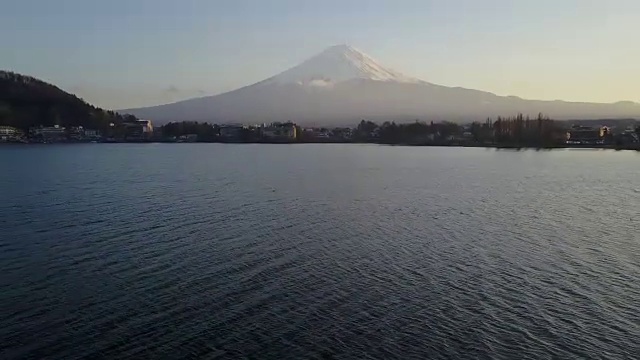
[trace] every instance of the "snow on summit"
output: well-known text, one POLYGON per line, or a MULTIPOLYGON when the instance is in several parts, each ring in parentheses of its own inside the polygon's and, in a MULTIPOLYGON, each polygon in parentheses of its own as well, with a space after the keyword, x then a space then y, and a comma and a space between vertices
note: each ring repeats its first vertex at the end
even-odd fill
POLYGON ((344 81, 358 79, 410 83, 420 82, 419 80, 407 77, 395 71, 385 67, 369 56, 358 50, 348 45, 337 45, 328 48, 319 54, 294 67, 264 81, 263 83, 274 84, 289 84, 293 83, 312 86, 327 86, 344 81))
POLYGON ((161 123, 172 121, 206 121, 218 123, 264 123, 278 121, 293 121, 300 124, 316 124, 349 126, 363 119, 377 119, 403 121, 419 119, 424 120, 472 121, 516 113, 535 114, 542 112, 557 118, 606 118, 623 117, 632 118, 640 116, 640 104, 630 103, 606 104, 534 101, 511 97, 501 97, 491 93, 469 89, 447 87, 408 77, 383 66, 371 57, 348 45, 338 45, 329 48, 296 66, 260 82, 218 95, 191 99, 169 104, 137 109, 127 109, 119 111, 161 123))

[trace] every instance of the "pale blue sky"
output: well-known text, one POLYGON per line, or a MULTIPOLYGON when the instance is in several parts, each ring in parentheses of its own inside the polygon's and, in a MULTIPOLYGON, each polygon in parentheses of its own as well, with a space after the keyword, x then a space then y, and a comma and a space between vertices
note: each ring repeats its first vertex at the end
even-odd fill
POLYGON ((159 104, 186 98, 223 92, 258 81, 288 68, 334 44, 347 43, 367 53, 385 65, 410 76, 449 86, 461 86, 528 98, 613 102, 619 100, 640 100, 640 0, 630 0, 258 0, 0 0, 0 68, 40 77, 78 95, 95 104, 109 108, 121 108, 159 104))

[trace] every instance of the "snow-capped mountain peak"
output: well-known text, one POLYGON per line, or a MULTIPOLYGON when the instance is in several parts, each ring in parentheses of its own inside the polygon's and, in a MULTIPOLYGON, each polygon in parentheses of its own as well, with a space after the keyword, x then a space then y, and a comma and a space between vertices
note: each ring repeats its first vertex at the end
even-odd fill
POLYGON ((293 121, 300 124, 349 126, 364 119, 380 121, 448 120, 465 122, 512 114, 517 112, 535 114, 542 112, 556 118, 640 118, 640 104, 630 103, 602 104, 553 101, 533 101, 512 97, 503 97, 487 92, 455 87, 446 87, 410 78, 383 66, 369 56, 350 46, 338 45, 329 48, 299 65, 266 80, 215 96, 190 99, 175 103, 139 109, 120 110, 161 124, 170 121, 206 121, 220 123, 263 123, 277 121, 293 121))
POLYGON ((358 79, 395 82, 412 83, 420 82, 420 80, 407 77, 378 63, 376 60, 355 48, 348 45, 337 45, 328 48, 317 55, 292 68, 266 80, 262 83, 277 84, 296 84, 314 86, 329 86, 344 81, 358 79))

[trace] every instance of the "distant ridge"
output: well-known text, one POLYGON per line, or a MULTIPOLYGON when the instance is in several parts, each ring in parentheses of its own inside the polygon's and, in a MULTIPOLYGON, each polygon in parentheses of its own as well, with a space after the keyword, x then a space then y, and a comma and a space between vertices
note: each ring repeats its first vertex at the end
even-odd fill
POLYGON ((337 45, 328 48, 299 65, 256 83, 224 94, 187 100, 171 104, 142 108, 123 110, 128 113, 159 122, 190 120, 199 121, 257 123, 273 121, 292 121, 302 124, 350 124, 363 118, 405 121, 416 119, 426 120, 473 121, 508 114, 521 113, 536 114, 542 112, 556 119, 630 118, 640 117, 640 104, 626 101, 610 104, 555 101, 526 100, 515 96, 500 96, 487 92, 457 87, 445 87, 407 76, 382 65, 371 57, 349 45, 337 45))
POLYGON ((630 127, 635 128, 638 124, 638 119, 632 118, 615 118, 613 119, 568 119, 567 122, 575 125, 594 126, 622 127, 630 127))

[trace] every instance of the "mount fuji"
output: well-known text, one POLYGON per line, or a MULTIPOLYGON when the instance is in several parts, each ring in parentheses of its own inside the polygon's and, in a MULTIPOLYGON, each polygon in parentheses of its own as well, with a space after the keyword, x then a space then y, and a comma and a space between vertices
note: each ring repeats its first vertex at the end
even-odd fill
POLYGON ((349 45, 337 45, 330 48, 294 67, 279 74, 249 86, 215 96, 201 97, 164 105, 119 111, 162 124, 171 121, 205 121, 221 123, 259 123, 275 121, 291 121, 306 125, 350 125, 361 119, 407 121, 417 119, 426 120, 471 121, 518 113, 533 114, 544 113, 556 119, 576 118, 589 119, 597 118, 640 117, 640 104, 632 102, 620 102, 611 104, 552 101, 526 100, 512 96, 503 97, 487 92, 456 87, 445 87, 407 76, 385 67, 369 56, 349 45))

